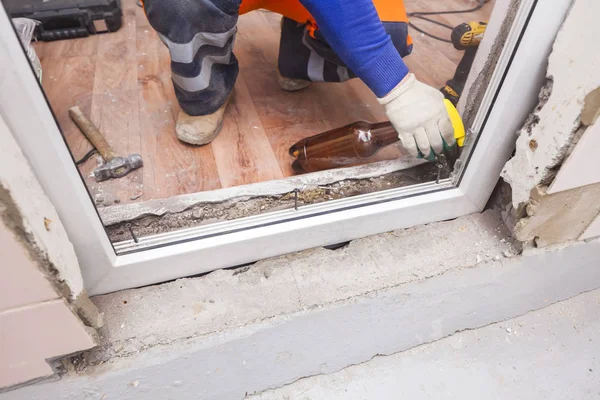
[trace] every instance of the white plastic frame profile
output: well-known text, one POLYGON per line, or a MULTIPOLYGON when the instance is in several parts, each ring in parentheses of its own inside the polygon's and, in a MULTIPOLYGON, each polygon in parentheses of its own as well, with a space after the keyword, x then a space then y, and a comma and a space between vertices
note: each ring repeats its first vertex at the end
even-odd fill
MULTIPOLYGON (((76 251, 88 293, 95 295, 145 285, 233 266, 304 249, 337 243, 373 234, 456 217, 482 211, 514 146, 516 132, 534 106, 544 78, 548 57, 556 34, 571 4, 571 0, 544 1, 523 0, 474 126, 479 132, 478 141, 457 187, 447 180, 408 188, 392 190, 325 203, 208 226, 197 232, 197 238, 118 256, 109 241, 93 203, 77 170, 45 98, 14 32, 4 9, 0 9, 0 113, 8 125, 58 212, 76 251)), ((161 238, 147 238, 157 244, 161 238)))

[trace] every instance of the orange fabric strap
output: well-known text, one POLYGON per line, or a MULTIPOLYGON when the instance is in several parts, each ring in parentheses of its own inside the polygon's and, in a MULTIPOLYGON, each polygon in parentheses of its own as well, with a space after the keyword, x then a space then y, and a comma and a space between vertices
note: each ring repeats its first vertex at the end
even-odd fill
POLYGON ((301 23, 305 23, 309 22, 313 24, 315 23, 314 19, 308 11, 302 5, 298 0, 242 0, 240 7, 239 14, 244 14, 257 9, 266 9, 284 16, 301 23))
POLYGON ((372 0, 374 5, 382 22, 408 22, 408 19, 403 1, 401 0, 372 0))
MULTIPOLYGON (((317 25, 314 19, 310 14, 302 5, 298 0, 242 0, 239 13, 242 14, 258 9, 266 9, 275 12, 298 22, 303 23, 309 22, 314 25, 317 25)), ((380 18, 384 22, 408 22, 408 20, 403 2, 402 0, 372 0, 375 6, 380 18)))

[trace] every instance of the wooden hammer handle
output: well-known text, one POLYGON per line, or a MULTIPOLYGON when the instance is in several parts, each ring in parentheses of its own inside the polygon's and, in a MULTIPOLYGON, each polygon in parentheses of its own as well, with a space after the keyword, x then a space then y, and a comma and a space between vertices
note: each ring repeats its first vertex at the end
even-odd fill
POLYGON ((71 118, 81 130, 87 138, 96 149, 106 162, 108 162, 117 156, 97 127, 86 117, 78 106, 74 106, 69 109, 69 114, 71 118))

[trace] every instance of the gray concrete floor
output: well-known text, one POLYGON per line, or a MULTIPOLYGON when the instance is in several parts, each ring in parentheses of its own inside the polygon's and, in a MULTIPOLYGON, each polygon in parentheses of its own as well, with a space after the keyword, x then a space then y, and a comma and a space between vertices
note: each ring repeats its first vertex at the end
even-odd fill
POLYGON ((478 329, 460 332, 435 342, 390 356, 379 356, 365 363, 349 367, 333 374, 306 378, 281 388, 248 398, 252 400, 322 400, 451 399, 522 399, 526 400, 543 399, 600 399, 600 293, 599 289, 504 322, 494 324, 478 329))

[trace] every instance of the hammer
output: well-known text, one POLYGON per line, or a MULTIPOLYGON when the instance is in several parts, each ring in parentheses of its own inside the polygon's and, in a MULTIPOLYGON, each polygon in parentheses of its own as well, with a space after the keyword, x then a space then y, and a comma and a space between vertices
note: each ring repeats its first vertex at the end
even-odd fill
POLYGON ((131 171, 143 166, 143 161, 140 155, 136 153, 132 154, 127 157, 119 157, 110 146, 96 126, 86 117, 78 106, 74 106, 69 109, 69 115, 96 149, 105 161, 105 163, 94 170, 94 174, 95 178, 98 182, 113 178, 119 178, 125 176, 131 171))

